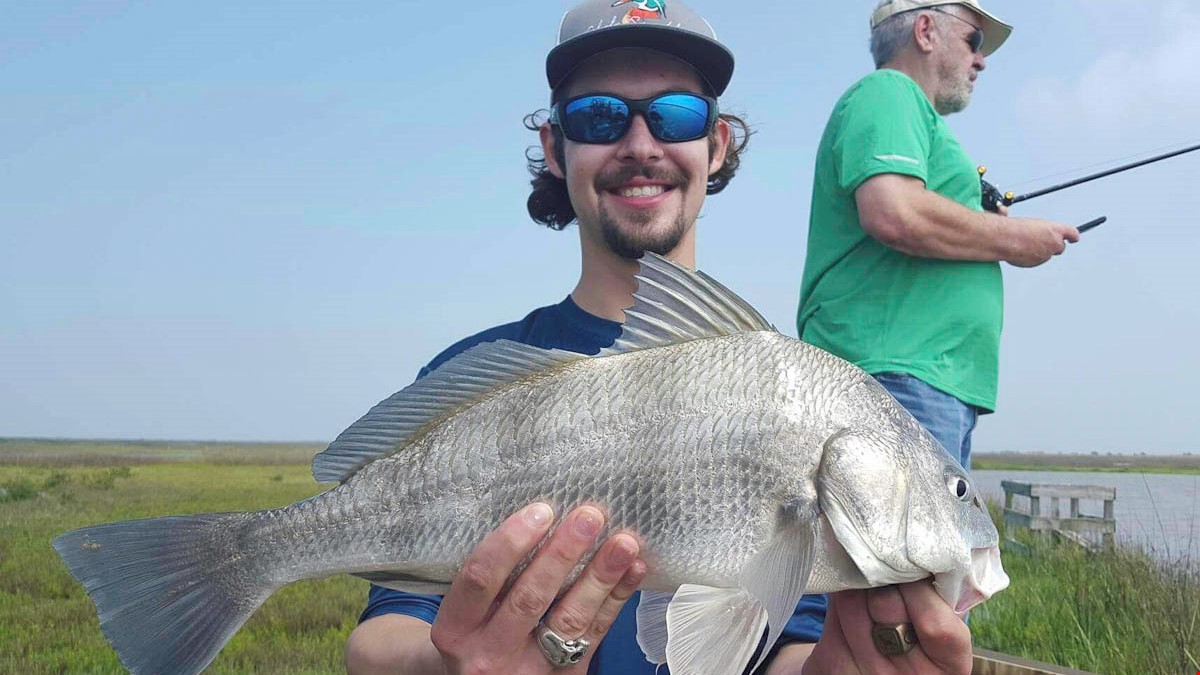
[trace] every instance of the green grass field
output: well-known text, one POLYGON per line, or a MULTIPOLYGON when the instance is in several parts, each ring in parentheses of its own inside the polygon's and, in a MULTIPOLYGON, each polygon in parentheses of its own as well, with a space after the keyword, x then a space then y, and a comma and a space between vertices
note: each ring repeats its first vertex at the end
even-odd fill
MULTIPOLYGON (((150 443, 105 443, 0 441, 0 673, 123 673, 99 630, 94 607, 49 545, 54 536, 74 527, 125 519, 282 506, 318 493, 307 463, 317 446, 150 443)), ((1024 657, 1109 674, 1200 672, 1200 582, 1194 573, 1161 569, 1137 552, 1120 550, 1095 556, 1026 539, 1027 552, 1006 551, 1004 561, 1013 586, 972 613, 971 625, 977 646, 1024 657)), ((345 576, 290 585, 271 597, 224 649, 208 673, 341 673, 344 643, 365 601, 367 583, 345 576)))
POLYGON ((1185 454, 1167 455, 1133 455, 1095 454, 1077 455, 1042 453, 976 453, 971 456, 972 470, 1074 471, 1121 473, 1154 473, 1195 475, 1200 474, 1200 455, 1185 454))
MULTIPOLYGON (((99 629, 94 607, 50 546, 53 537, 72 528, 109 521, 165 515, 264 508, 288 504, 318 492, 306 464, 276 465, 180 463, 76 468, 0 465, 0 571, 0 673, 124 673, 99 629)), ((292 584, 271 597, 224 649, 208 673, 344 673, 342 657, 345 641, 365 602, 367 583, 345 575, 333 578, 292 584)))

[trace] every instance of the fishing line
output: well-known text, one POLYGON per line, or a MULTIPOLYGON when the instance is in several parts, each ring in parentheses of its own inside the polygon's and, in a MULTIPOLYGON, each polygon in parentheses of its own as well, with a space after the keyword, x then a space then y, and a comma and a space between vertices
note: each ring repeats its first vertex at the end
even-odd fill
POLYGON ((1125 156, 1101 161, 1088 165, 1062 171, 1052 174, 1010 184, 1009 188, 1015 188, 1033 183, 1037 183, 1086 171, 1092 169, 1133 159, 1144 155, 1149 156, 1174 149, 1178 146, 1178 149, 1200 143, 1200 136, 1190 140, 1171 144, 1148 150, 1136 152, 1125 156))

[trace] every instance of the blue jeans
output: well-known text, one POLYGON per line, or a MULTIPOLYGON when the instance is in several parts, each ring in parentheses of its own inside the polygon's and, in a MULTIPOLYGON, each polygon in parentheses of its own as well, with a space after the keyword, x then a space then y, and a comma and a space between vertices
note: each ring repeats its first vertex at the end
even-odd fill
POLYGON ((970 470, 971 435, 977 423, 979 409, 931 386, 907 373, 886 372, 872 375, 875 379, 931 433, 952 456, 958 458, 964 469, 970 470))

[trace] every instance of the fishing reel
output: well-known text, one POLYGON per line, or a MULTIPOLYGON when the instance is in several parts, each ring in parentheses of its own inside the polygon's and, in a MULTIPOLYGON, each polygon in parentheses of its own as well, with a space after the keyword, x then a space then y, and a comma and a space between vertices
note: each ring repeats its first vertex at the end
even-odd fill
MULTIPOLYGON (((997 187, 983 178, 987 170, 985 166, 978 166, 978 172, 980 177, 982 192, 982 206, 986 211, 998 213, 1001 205, 1007 207, 1035 196, 1041 193, 1034 193, 1018 197, 1011 192, 1001 194, 997 187)), ((1107 217, 1100 217, 1078 227, 1078 231, 1082 233, 1094 228, 1106 222, 1107 217)))
POLYGON ((1015 195, 1011 192, 1002 194, 996 186, 983 178, 987 171, 986 166, 979 166, 978 171, 980 178, 982 190, 982 207, 987 211, 995 213, 999 213, 999 205, 1010 206, 1014 203, 1015 195))

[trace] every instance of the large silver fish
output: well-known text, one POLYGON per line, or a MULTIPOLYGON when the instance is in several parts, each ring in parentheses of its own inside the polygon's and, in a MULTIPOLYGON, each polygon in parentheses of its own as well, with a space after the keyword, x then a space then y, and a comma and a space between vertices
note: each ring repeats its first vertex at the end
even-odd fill
POLYGON ((610 527, 638 531, 651 569, 637 613, 639 642, 650 662, 667 663, 676 675, 741 673, 766 629, 773 645, 802 593, 878 586, 934 576, 940 595, 962 612, 1008 585, 999 560, 997 533, 965 471, 871 376, 839 358, 776 332, 751 306, 710 278, 649 254, 642 261, 636 301, 614 346, 593 357, 502 341, 478 345, 381 403, 341 434, 312 464, 317 481, 340 481, 338 487, 290 506, 258 512, 159 518, 82 528, 58 537, 53 544, 96 603, 102 629, 127 668, 136 673, 199 673, 260 604, 279 587, 296 580, 350 572, 382 585, 419 592, 445 592, 466 554, 507 516, 535 499, 552 503, 558 515, 586 501, 608 510, 610 527))

